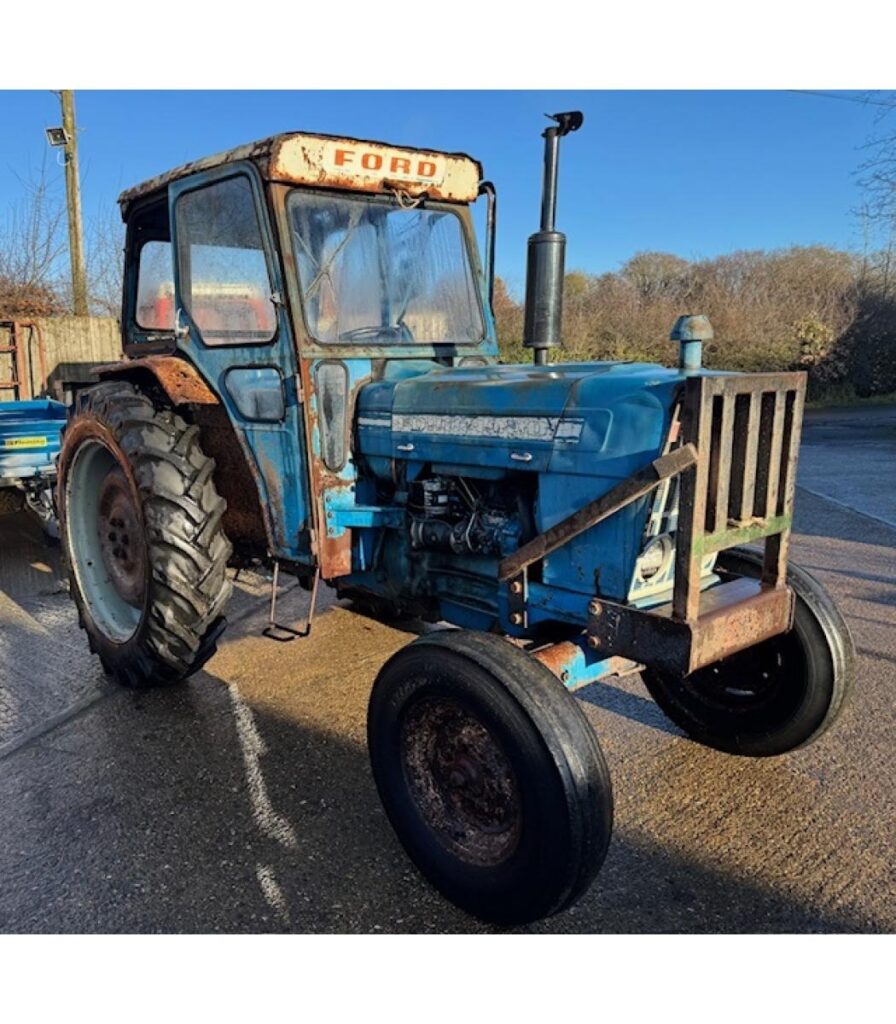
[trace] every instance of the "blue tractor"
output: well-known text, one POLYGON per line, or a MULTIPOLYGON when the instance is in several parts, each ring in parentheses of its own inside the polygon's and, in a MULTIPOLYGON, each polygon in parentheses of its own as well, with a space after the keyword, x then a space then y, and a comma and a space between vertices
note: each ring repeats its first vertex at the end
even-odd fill
MULTIPOLYGON (((359 602, 453 626, 421 635, 383 666, 371 693, 367 730, 372 771, 388 817, 414 863, 450 900, 483 919, 506 924, 530 921, 568 908, 589 887, 609 847, 613 807, 608 769, 596 738, 571 690, 637 671, 664 712, 694 740, 738 756, 778 755, 815 740, 837 716, 852 681, 854 653, 846 625, 820 584, 787 560, 805 379, 800 373, 740 375, 702 369, 701 345, 712 332, 705 316, 683 316, 672 331, 681 353, 676 368, 629 362, 548 362, 560 335, 565 239, 554 226, 559 141, 583 123, 576 112, 555 115, 546 131, 541 229, 529 239, 525 341, 534 351, 533 365, 499 365, 492 308, 496 192, 470 157, 308 133, 283 134, 181 167, 124 193, 119 201, 127 227, 122 362, 103 368, 99 385, 81 395, 60 455, 58 499, 72 594, 92 648, 108 673, 130 688, 182 680, 205 664, 224 628, 232 566, 259 559, 275 571, 296 574, 315 598, 320 580, 359 602), (472 213, 483 203, 481 256, 472 213)), ((269 635, 286 641, 306 631, 277 625, 272 607, 269 635)))

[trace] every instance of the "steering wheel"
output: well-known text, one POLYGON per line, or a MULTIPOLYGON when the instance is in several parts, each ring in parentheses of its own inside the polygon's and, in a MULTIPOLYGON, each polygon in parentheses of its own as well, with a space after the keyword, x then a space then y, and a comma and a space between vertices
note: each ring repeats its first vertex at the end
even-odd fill
POLYGON ((413 341, 413 336, 406 324, 402 323, 391 326, 372 325, 356 328, 339 334, 338 341, 355 341, 375 338, 390 341, 408 342, 413 341))

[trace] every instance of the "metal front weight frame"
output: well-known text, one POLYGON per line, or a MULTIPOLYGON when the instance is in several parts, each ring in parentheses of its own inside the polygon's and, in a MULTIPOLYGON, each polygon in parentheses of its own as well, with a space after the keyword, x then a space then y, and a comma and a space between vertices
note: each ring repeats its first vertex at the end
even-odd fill
POLYGON ((587 645, 600 656, 621 657, 683 675, 791 629, 795 598, 786 583, 787 552, 792 519, 796 464, 805 393, 805 373, 689 377, 684 384, 680 446, 657 459, 589 505, 533 539, 499 564, 499 580, 508 581, 510 607, 525 624, 525 576, 530 565, 675 475, 681 475, 676 547, 675 581, 671 603, 646 610, 597 597, 588 604, 587 645), (734 578, 701 592, 702 563, 707 555, 760 540, 765 545, 761 579, 734 578))

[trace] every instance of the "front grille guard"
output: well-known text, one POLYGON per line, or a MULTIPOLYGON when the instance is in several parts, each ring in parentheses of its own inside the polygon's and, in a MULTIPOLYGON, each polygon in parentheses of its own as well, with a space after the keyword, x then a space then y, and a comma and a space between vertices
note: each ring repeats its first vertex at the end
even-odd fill
POLYGON ((523 545, 499 563, 498 580, 507 584, 510 619, 513 626, 527 626, 528 572, 530 566, 594 525, 659 487, 665 490, 653 507, 662 514, 672 506, 676 476, 678 497, 674 586, 671 603, 646 610, 598 597, 590 602, 586 633, 589 648, 608 657, 617 656, 684 675, 788 630, 792 625, 793 595, 786 583, 787 550, 791 528, 797 454, 805 394, 805 373, 691 377, 683 385, 680 438, 671 437, 662 455, 600 497, 523 545), (763 540, 765 552, 759 581, 738 577, 701 592, 701 569, 706 557, 735 546, 763 540))
POLYGON ((705 556, 742 544, 764 540, 764 556, 761 580, 763 587, 780 589, 785 583, 788 544, 792 521, 796 466, 805 395, 806 377, 804 373, 693 377, 686 381, 682 407, 681 443, 693 443, 699 456, 695 464, 680 475, 676 546, 676 563, 672 607, 673 619, 693 620, 699 615, 701 567, 705 556))

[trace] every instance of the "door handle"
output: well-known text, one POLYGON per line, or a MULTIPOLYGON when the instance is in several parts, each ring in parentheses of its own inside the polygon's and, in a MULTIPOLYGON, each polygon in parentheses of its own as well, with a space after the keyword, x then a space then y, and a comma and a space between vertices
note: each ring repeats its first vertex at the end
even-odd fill
POLYGON ((176 311, 174 329, 175 337, 179 339, 188 339, 190 335, 190 329, 188 324, 183 321, 183 311, 179 306, 176 311))

